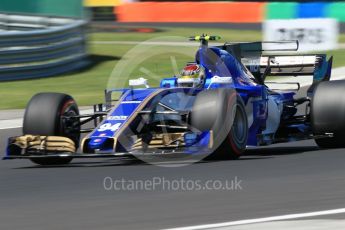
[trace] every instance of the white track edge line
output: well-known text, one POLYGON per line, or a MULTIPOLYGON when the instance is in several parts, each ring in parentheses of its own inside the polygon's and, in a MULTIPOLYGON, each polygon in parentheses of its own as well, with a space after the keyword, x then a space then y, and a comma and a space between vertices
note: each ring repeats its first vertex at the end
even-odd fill
MULTIPOLYGON (((21 128, 22 128, 23 118, 18 118, 14 119, 8 119, 0 120, 0 130, 12 129, 21 128), (9 125, 5 123, 13 123, 9 125), (3 125, 4 124, 6 125, 3 125)), ((91 113, 94 111, 90 109, 80 110, 80 114, 86 114, 91 113)))
POLYGON ((0 130, 15 129, 18 128, 22 128, 22 126, 11 126, 9 127, 0 127, 0 130))
POLYGON ((328 215, 345 213, 345 208, 340 208, 342 209, 335 209, 320 211, 303 213, 291 214, 276 216, 260 218, 252 219, 246 219, 242 220, 211 224, 197 225, 193 226, 181 227, 165 229, 166 230, 193 230, 208 229, 226 227, 251 224, 267 222, 275 221, 288 220, 301 218, 312 217, 328 215))

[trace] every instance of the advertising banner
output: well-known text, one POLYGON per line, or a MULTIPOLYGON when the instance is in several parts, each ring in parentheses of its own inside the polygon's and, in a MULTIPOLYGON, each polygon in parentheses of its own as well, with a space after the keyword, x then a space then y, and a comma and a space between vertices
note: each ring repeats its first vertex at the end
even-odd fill
POLYGON ((285 41, 298 40, 299 44, 299 48, 298 51, 311 51, 320 50, 318 51, 336 49, 338 45, 339 26, 337 21, 335 19, 323 18, 318 18, 316 19, 299 19, 277 20, 268 20, 263 23, 263 27, 264 41, 285 41))

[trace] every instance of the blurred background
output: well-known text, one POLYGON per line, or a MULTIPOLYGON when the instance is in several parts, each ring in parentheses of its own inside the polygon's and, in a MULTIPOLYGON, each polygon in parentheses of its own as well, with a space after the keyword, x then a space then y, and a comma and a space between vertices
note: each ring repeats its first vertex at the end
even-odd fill
MULTIPOLYGON (((222 36, 221 42, 236 42, 270 40, 300 40, 300 52, 321 52, 334 56, 334 67, 345 66, 345 2, 336 1, 332 2, 308 1, 251 2, 233 1, 152 1, 117 0, 0 0, 0 109, 9 109, 24 108, 30 97, 37 92, 45 91, 62 92, 72 95, 80 105, 89 105, 103 100, 103 93, 113 69, 125 53, 141 42, 153 38, 165 36, 180 36, 187 37, 204 33, 222 36)), ((161 78, 173 76, 170 59, 171 53, 145 60, 144 66, 161 78)), ((178 68, 182 68, 187 59, 175 53, 178 68)), ((132 77, 140 77, 140 72, 134 72, 132 77)))

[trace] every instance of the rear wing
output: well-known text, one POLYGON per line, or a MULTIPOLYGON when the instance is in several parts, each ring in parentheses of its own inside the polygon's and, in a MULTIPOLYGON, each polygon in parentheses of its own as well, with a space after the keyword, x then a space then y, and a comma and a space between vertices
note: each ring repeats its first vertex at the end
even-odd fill
POLYGON ((241 62, 254 74, 258 74, 262 75, 269 67, 269 71, 268 75, 273 76, 292 76, 309 75, 313 75, 315 71, 326 59, 326 55, 264 55, 257 57, 245 57, 241 58, 241 62))
POLYGON ((260 42, 238 43, 226 43, 222 46, 218 46, 235 56, 242 63, 263 85, 265 80, 266 76, 290 76, 313 75, 313 83, 329 80, 330 79, 332 64, 332 57, 327 61, 325 54, 300 54, 302 55, 288 54, 299 49, 299 45, 298 41, 278 41, 274 42, 260 42), (271 54, 265 54, 266 52, 271 54), (282 53, 288 53, 285 55, 282 53))

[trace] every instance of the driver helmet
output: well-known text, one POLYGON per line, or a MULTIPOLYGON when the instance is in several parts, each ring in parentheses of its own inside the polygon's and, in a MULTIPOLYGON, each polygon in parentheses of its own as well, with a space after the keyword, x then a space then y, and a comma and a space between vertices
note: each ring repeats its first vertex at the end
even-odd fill
POLYGON ((180 75, 177 80, 178 86, 181 87, 202 87, 204 83, 205 73, 205 71, 203 67, 197 64, 196 64, 192 63, 194 64, 189 64, 183 68, 183 69, 180 74, 180 75))

